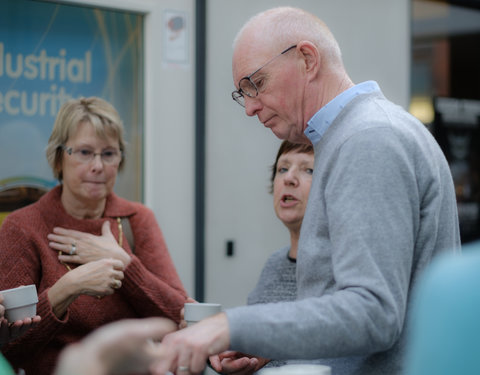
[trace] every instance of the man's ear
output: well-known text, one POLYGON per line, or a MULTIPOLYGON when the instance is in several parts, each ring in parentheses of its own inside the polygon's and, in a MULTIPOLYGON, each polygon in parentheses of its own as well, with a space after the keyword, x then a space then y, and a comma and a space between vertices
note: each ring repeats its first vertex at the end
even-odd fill
POLYGON ((305 72, 308 76, 312 78, 312 79, 316 77, 320 69, 321 63, 321 59, 320 52, 316 46, 312 42, 306 41, 301 42, 297 43, 297 50, 301 53, 304 63, 305 72))

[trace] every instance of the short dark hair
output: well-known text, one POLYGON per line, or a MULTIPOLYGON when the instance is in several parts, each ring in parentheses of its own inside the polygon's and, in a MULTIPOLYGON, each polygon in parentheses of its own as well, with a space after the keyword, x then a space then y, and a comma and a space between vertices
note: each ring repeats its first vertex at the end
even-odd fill
POLYGON ((270 193, 273 193, 273 184, 276 174, 278 161, 281 155, 287 153, 294 151, 298 153, 314 153, 313 145, 307 144, 297 144, 287 141, 289 140, 284 140, 281 144, 277 153, 275 161, 271 168, 271 179, 270 193))

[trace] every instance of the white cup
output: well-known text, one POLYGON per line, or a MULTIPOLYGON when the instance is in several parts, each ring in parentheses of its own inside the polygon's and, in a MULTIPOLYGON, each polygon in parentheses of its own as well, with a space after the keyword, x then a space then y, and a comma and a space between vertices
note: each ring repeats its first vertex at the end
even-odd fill
POLYGON ((3 305, 5 308, 5 317, 10 322, 14 322, 18 320, 22 320, 25 318, 36 316, 36 305, 38 301, 36 286, 33 283, 32 285, 22 286, 16 288, 0 291, 3 296, 3 305))
POLYGON ((184 318, 187 323, 187 327, 203 319, 221 312, 221 304, 213 303, 184 303, 184 318))
POLYGON ((278 367, 270 367, 262 369, 257 373, 260 375, 331 375, 331 367, 317 364, 291 364, 278 367))

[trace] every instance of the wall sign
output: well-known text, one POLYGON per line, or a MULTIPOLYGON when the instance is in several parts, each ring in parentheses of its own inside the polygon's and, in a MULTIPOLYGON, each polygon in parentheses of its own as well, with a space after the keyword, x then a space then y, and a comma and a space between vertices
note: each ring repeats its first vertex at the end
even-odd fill
POLYGON ((62 103, 71 98, 94 96, 99 96, 111 102, 120 113, 125 125, 128 145, 126 169, 118 176, 116 191, 126 199, 142 200, 142 155, 143 125, 143 16, 136 13, 98 9, 89 7, 29 0, 2 0, 0 4, 0 212, 3 211, 1 194, 12 189, 29 188, 48 190, 56 184, 45 157, 45 148, 58 110, 62 103))

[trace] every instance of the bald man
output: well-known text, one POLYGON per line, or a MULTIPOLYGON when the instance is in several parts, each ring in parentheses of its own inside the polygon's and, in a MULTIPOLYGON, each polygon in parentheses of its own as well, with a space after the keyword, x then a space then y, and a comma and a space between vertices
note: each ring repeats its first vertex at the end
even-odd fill
MULTIPOLYGON (((298 247, 297 278, 298 297, 296 301, 233 308, 184 330, 166 336, 160 347, 155 373, 164 375, 168 369, 180 374, 197 373, 203 369, 207 358, 228 349, 266 358, 285 359, 316 359, 332 368, 332 374, 401 374, 411 294, 419 276, 434 256, 441 252, 456 251, 460 248, 458 221, 454 187, 448 164, 437 143, 422 123, 386 99, 375 81, 354 84, 345 70, 338 44, 326 25, 315 16, 297 8, 283 7, 268 10, 255 16, 246 23, 234 40, 233 78, 236 89, 231 96, 243 107, 247 116, 254 116, 278 137, 296 143, 309 143, 314 146, 315 164, 309 200, 302 226, 298 247)), ((226 372, 240 371, 250 373, 258 369, 257 358, 239 355, 234 366, 230 363, 226 372)), ((214 368, 225 372, 224 362, 215 357, 214 368)))

